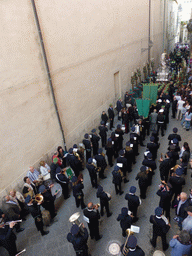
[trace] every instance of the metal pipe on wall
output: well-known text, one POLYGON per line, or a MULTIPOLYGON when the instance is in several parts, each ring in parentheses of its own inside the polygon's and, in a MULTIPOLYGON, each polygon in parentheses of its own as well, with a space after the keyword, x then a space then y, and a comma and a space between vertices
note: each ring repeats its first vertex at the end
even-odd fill
POLYGON ((150 56, 151 42, 151 37, 150 39, 151 35, 151 0, 149 0, 149 25, 148 40, 148 62, 150 65, 150 56))
POLYGON ((44 60, 46 68, 48 79, 50 87, 53 100, 56 113, 60 128, 62 135, 64 146, 65 150, 67 150, 65 140, 64 132, 61 121, 58 109, 57 104, 53 87, 52 80, 49 67, 46 53, 44 45, 43 38, 40 25, 39 20, 35 3, 35 0, 31 0, 32 5, 34 14, 37 27, 38 31, 39 39, 40 37, 40 42, 42 50, 44 60))

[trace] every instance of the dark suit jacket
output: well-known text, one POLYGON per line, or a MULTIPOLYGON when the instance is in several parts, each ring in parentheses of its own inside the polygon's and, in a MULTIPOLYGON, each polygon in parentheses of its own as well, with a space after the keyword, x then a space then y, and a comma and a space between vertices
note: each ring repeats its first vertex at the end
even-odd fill
POLYGON ((140 204, 139 198, 138 196, 127 193, 125 196, 125 199, 128 200, 128 208, 131 212, 135 212, 140 204))
POLYGON ((150 221, 153 225, 153 231, 157 236, 161 236, 166 234, 170 228, 170 226, 166 225, 165 221, 161 218, 160 219, 155 216, 156 215, 151 215, 150 217, 150 221))
POLYGON ((109 108, 108 111, 109 119, 114 119, 114 110, 111 108, 109 108))
POLYGON ((179 201, 178 199, 177 203, 176 214, 180 217, 184 219, 188 216, 188 215, 185 209, 189 206, 189 201, 187 200, 186 199, 185 203, 181 204, 180 208, 179 209, 179 214, 177 214, 177 210, 180 199, 179 201))

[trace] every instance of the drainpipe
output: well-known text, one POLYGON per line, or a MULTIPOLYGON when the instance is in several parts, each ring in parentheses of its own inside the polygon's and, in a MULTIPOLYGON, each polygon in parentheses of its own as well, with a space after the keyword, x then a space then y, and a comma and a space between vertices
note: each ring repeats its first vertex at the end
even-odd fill
POLYGON ((150 66, 150 56, 151 42, 151 37, 150 39, 151 33, 150 34, 151 30, 151 0, 149 0, 149 26, 148 41, 148 62, 150 66))
POLYGON ((57 104, 53 87, 52 80, 49 67, 48 62, 44 45, 43 38, 40 25, 39 20, 35 3, 35 0, 31 0, 32 5, 34 14, 37 27, 38 31, 38 33, 42 50, 44 60, 46 68, 48 79, 50 87, 53 100, 56 113, 60 128, 62 135, 62 137, 64 145, 65 151, 67 150, 65 140, 64 132, 61 121, 58 109, 57 104))
POLYGON ((163 21, 163 51, 161 52, 164 52, 165 46, 165 41, 164 43, 165 39, 165 6, 166 0, 164 0, 164 8, 163 21))

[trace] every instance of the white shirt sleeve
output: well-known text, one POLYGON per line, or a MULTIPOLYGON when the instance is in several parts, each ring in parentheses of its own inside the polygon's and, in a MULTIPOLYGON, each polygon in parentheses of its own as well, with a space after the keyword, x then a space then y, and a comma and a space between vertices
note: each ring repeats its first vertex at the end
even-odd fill
MULTIPOLYGON (((41 174, 44 176, 48 174, 48 171, 46 167, 41 166, 40 169, 41 174)), ((45 164, 45 166, 46 166, 46 165, 45 164)))

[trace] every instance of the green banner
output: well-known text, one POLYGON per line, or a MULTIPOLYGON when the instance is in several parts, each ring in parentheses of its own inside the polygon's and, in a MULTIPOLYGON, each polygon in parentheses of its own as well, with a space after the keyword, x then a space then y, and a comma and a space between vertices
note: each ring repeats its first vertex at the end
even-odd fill
POLYGON ((157 99, 158 87, 158 85, 156 84, 151 83, 149 84, 144 84, 143 87, 143 99, 149 99, 151 100, 151 104, 155 104, 157 99))
POLYGON ((151 103, 151 100, 149 99, 136 99, 136 103, 138 111, 138 113, 139 115, 144 117, 145 118, 149 117, 148 116, 151 103))

